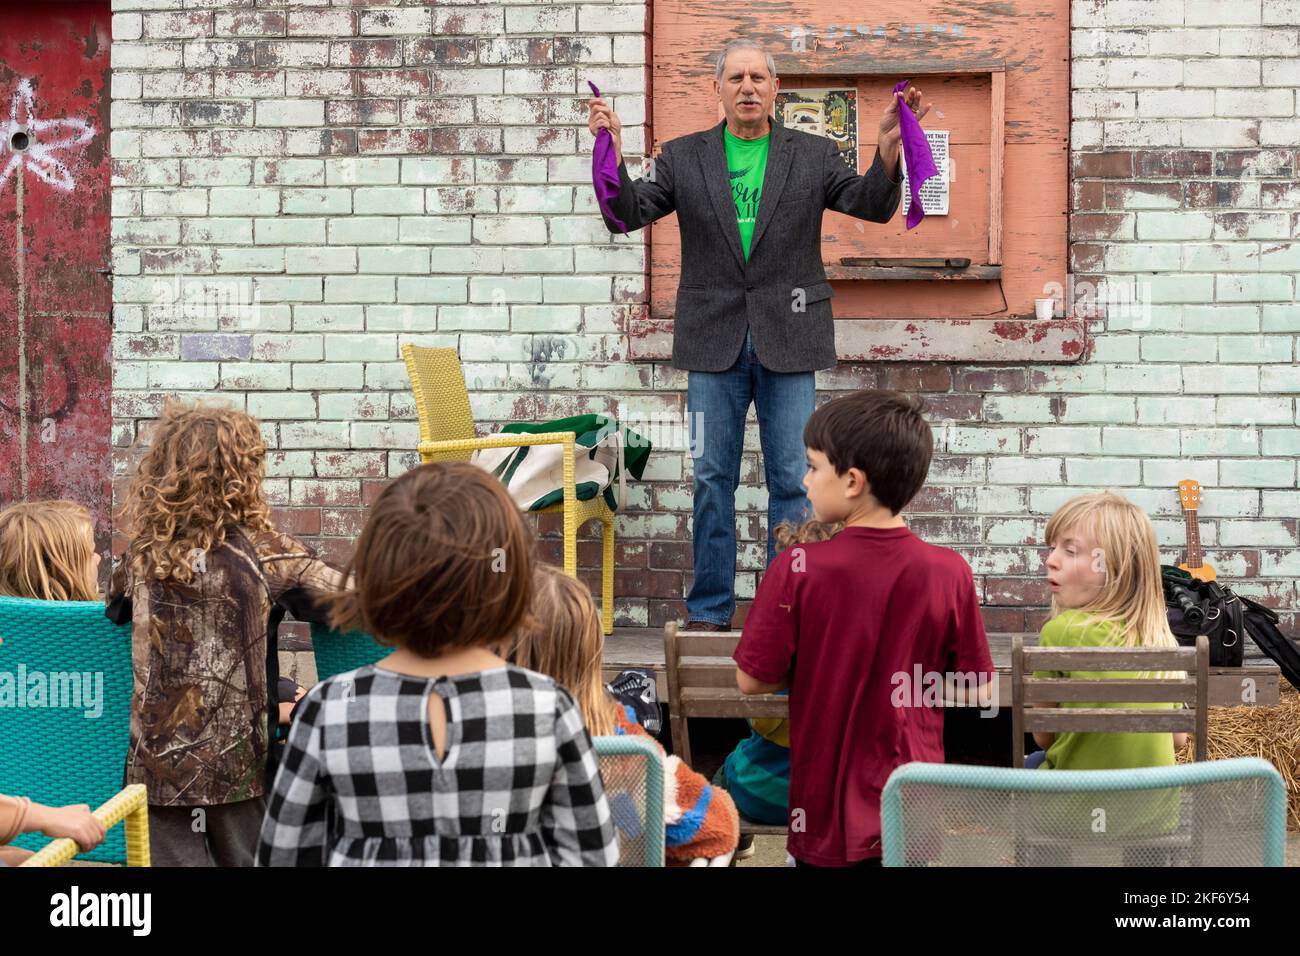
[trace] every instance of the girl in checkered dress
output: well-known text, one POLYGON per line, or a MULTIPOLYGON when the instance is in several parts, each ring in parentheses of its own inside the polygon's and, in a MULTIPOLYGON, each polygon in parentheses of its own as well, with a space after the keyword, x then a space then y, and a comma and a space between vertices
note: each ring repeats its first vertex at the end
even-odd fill
POLYGON ((550 678, 507 662, 501 655, 515 630, 528 619, 533 564, 531 535, 508 493, 494 477, 466 462, 424 464, 393 481, 375 502, 351 563, 357 588, 337 594, 330 620, 340 631, 360 627, 396 650, 378 663, 336 675, 314 687, 299 705, 261 831, 259 865, 615 865, 619 856, 615 831, 581 710, 567 691, 550 678))

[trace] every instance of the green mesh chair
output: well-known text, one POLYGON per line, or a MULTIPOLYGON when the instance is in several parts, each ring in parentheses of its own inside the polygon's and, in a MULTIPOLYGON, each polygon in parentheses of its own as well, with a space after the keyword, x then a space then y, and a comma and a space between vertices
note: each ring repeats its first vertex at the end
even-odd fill
MULTIPOLYGON (((131 626, 114 624, 106 618, 104 605, 98 602, 50 602, 0 596, 0 793, 25 796, 44 805, 88 804, 93 807, 109 802, 122 788, 129 737, 129 719, 132 688, 131 626)), ((128 852, 122 828, 113 828, 102 845, 78 859, 125 864, 128 852)), ((43 834, 33 833, 18 837, 13 845, 35 851, 50 841, 43 834)))
POLYGON ((619 735, 592 737, 606 795, 618 834, 620 850, 619 867, 663 867, 665 858, 664 774, 662 755, 651 741, 634 736, 619 735))
POLYGON ((916 763, 904 764, 892 773, 881 796, 883 862, 887 866, 1284 866, 1286 789, 1280 774, 1269 762, 1258 758, 1235 758, 1155 768, 1069 771, 916 763))
POLYGON ((313 622, 310 630, 317 671, 317 679, 322 681, 331 676, 377 662, 393 652, 394 648, 379 644, 367 633, 360 631, 341 633, 332 629, 326 624, 313 622))

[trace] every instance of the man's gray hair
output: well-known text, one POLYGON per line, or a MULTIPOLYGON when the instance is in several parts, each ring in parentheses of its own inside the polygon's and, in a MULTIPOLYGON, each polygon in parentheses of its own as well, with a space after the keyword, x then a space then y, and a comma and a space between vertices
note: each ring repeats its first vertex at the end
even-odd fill
POLYGON ((757 41, 745 38, 738 38, 728 42, 717 56, 715 67, 715 80, 721 81, 727 58, 730 53, 739 49, 753 49, 763 53, 771 79, 776 79, 776 70, 773 58, 757 41))

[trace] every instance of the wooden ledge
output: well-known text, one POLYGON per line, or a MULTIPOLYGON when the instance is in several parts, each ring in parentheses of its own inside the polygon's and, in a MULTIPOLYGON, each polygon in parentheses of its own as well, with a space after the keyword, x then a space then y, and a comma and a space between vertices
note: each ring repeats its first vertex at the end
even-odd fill
MULTIPOLYGON (((1087 349, 1087 324, 1085 319, 1056 319, 1044 321, 1032 319, 863 319, 836 319, 837 358, 843 362, 938 362, 1074 364, 1080 362, 1087 349)), ((634 320, 630 329, 629 359, 633 361, 669 361, 672 353, 672 320, 634 320)))

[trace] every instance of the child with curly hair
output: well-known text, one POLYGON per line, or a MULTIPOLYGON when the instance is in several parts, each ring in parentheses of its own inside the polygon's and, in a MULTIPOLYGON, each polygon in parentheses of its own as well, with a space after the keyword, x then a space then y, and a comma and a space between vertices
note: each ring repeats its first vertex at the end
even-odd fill
POLYGON ((276 651, 267 638, 285 608, 310 608, 315 594, 340 588, 342 576, 299 541, 274 529, 263 489, 265 447, 258 420, 227 406, 169 400, 150 433, 151 443, 130 482, 123 511, 130 546, 110 578, 108 616, 119 623, 133 620, 133 687, 126 782, 147 785, 152 859, 159 866, 252 866, 265 807, 267 760, 273 729, 276 651))

